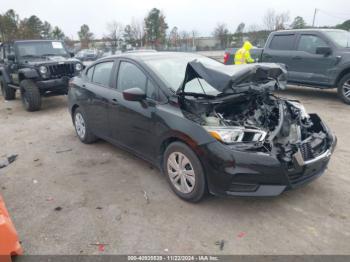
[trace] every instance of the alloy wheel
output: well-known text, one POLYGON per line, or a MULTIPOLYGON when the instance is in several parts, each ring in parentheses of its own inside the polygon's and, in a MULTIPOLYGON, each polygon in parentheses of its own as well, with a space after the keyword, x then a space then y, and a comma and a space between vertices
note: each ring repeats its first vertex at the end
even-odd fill
POLYGON ((187 194, 192 192, 194 188, 195 184, 195 173, 192 165, 190 161, 183 153, 178 152, 174 152, 169 155, 167 162, 167 169, 170 180, 176 189, 182 193, 187 194))
POLYGON ((346 98, 350 100, 350 79, 346 81, 343 85, 343 93, 346 98))
POLYGON ((81 139, 84 139, 86 131, 86 127, 84 119, 81 113, 78 112, 75 116, 75 128, 78 135, 81 139))

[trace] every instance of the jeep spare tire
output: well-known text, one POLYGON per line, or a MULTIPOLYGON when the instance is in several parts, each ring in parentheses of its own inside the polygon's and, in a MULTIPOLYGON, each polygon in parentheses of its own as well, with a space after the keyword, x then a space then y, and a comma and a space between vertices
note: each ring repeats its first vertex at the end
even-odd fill
POLYGON ((15 99, 16 91, 14 88, 9 87, 3 78, 1 76, 0 81, 1 92, 5 100, 13 100, 15 99))
POLYGON ((26 110, 30 112, 36 111, 40 110, 41 106, 41 98, 39 90, 34 81, 30 80, 27 79, 20 82, 21 90, 21 95, 23 104, 26 110))

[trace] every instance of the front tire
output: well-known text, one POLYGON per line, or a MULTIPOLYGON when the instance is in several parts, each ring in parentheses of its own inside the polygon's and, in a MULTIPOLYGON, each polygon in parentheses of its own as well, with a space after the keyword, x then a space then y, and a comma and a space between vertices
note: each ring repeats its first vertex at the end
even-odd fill
POLYGON ((338 95, 346 104, 350 104, 350 73, 348 74, 347 74, 339 81, 338 88, 338 95))
POLYGON ((34 81, 27 79, 20 82, 21 90, 22 103, 27 111, 32 112, 37 111, 41 109, 41 97, 39 89, 36 85, 34 81))
POLYGON ((205 176, 202 165, 200 161, 194 152, 185 144, 181 142, 175 142, 170 144, 167 148, 164 153, 163 164, 163 170, 172 189, 176 195, 185 200, 191 202, 199 202, 205 195, 207 191, 207 188, 205 176))
POLYGON ((80 108, 78 108, 74 111, 73 118, 73 119, 75 130, 81 142, 85 143, 86 144, 90 144, 96 141, 97 139, 97 137, 92 133, 90 128, 87 122, 85 114, 80 108))
POLYGON ((6 101, 7 100, 14 100, 16 96, 16 89, 9 87, 3 78, 0 78, 0 80, 1 92, 6 101))

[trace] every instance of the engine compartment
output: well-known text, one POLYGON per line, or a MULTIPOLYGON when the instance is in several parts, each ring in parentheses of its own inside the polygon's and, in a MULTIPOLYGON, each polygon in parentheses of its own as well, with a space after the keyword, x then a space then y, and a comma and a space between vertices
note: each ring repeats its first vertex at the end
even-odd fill
POLYGON ((179 97, 180 106, 185 117, 197 123, 210 132, 213 130, 219 130, 224 134, 226 130, 230 132, 230 143, 224 143, 234 147, 237 150, 247 150, 274 154, 279 160, 291 165, 301 156, 304 162, 316 157, 328 149, 328 136, 327 131, 318 116, 314 114, 308 115, 303 107, 298 101, 279 98, 269 92, 255 92, 246 93, 214 98, 196 97, 183 95, 179 97))

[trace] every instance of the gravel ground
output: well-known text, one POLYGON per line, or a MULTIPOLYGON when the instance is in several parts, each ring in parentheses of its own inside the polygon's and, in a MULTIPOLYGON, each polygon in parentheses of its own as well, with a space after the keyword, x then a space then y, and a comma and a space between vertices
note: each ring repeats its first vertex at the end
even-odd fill
POLYGON ((7 102, 0 98, 0 156, 18 154, 18 159, 6 168, 0 169, 0 193, 4 198, 20 237, 26 254, 180 254, 350 254, 350 178, 349 174, 350 144, 349 134, 350 122, 349 107, 338 100, 334 90, 320 90, 292 87, 279 95, 302 100, 309 112, 317 112, 338 136, 339 142, 326 174, 309 185, 274 198, 224 198, 210 197, 198 204, 189 204, 179 199, 173 194, 159 171, 143 161, 103 141, 90 145, 80 143, 74 132, 72 123, 66 107, 66 97, 44 98, 42 111, 30 113, 24 111, 19 99, 7 102), (223 250, 215 242, 224 240, 223 250))

